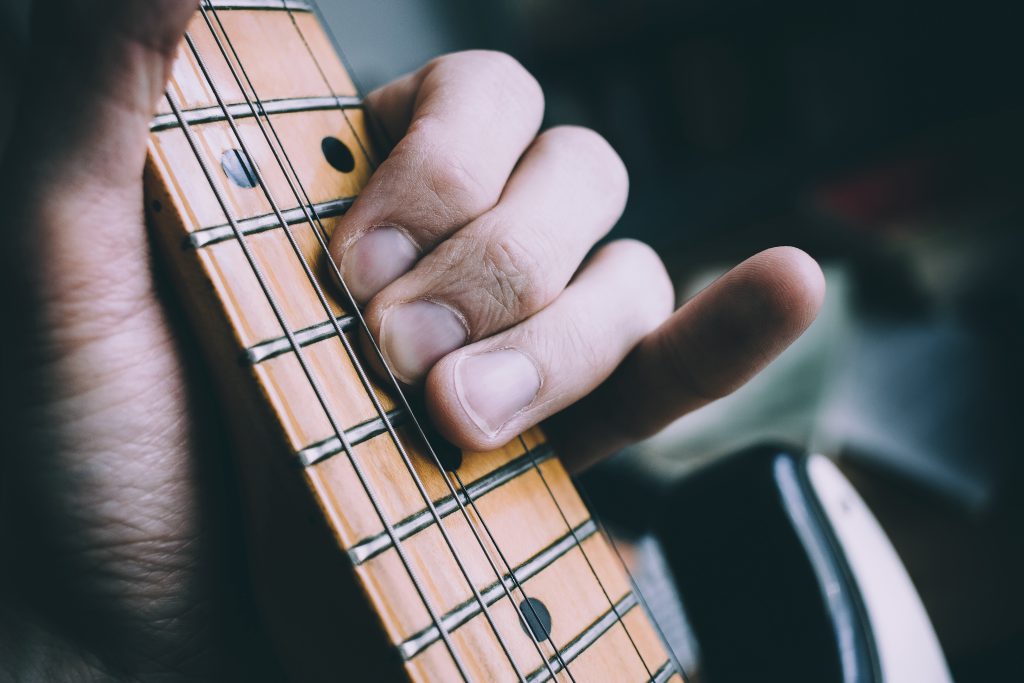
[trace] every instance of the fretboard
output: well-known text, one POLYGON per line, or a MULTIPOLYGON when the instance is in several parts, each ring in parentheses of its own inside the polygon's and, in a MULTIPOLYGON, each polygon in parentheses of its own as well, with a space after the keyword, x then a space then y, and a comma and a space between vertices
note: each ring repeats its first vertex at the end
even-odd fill
POLYGON ((272 423, 279 457, 295 464, 360 583, 381 631, 412 681, 681 681, 620 563, 541 431, 535 429, 492 453, 466 453, 454 474, 444 473, 426 447, 416 420, 391 384, 375 378, 357 352, 360 318, 346 307, 322 247, 376 166, 364 109, 352 81, 311 7, 301 0, 220 0, 203 4, 182 44, 165 100, 152 124, 147 171, 147 213, 182 282, 185 301, 193 308, 218 364, 228 354, 238 360, 228 389, 260 404, 272 423))

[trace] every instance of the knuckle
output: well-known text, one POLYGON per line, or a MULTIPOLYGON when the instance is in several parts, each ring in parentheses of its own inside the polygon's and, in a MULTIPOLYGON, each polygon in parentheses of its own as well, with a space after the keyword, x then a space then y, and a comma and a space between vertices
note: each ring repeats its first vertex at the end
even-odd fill
POLYGON ((675 304, 675 295, 673 283, 662 260, 655 250, 646 243, 631 239, 621 239, 610 243, 603 248, 605 255, 615 263, 627 285, 636 294, 633 298, 635 305, 632 316, 645 333, 659 326, 671 314, 675 304))
POLYGON ((558 126, 545 131, 538 139, 539 144, 552 145, 556 154, 573 164, 574 168, 585 169, 592 177, 591 181, 597 185, 597 191, 604 196, 614 198, 616 202, 624 202, 629 189, 629 175, 624 162, 612 146, 602 135, 590 129, 578 126, 558 126))
POLYGON ((448 71, 458 71, 460 76, 472 76, 480 85, 492 88, 506 99, 505 106, 517 108, 538 125, 545 105, 542 87, 535 77, 515 58, 504 52, 489 50, 472 50, 448 55, 435 62, 434 69, 439 76, 448 71))
POLYGON ((487 188, 477 172, 471 168, 468 160, 457 147, 439 142, 450 138, 445 123, 429 116, 424 116, 414 122, 403 144, 402 154, 408 158, 407 166, 414 168, 427 198, 454 217, 462 217, 479 214, 489 208, 497 199, 495 192, 487 188))
POLYGON ((481 50, 474 53, 489 76, 511 90, 513 94, 533 104, 543 107, 543 95, 541 87, 536 78, 516 59, 507 53, 496 51, 481 50))
POLYGON ((509 324, 531 314, 545 305, 553 296, 544 277, 543 267, 532 249, 510 235, 503 235, 489 243, 484 249, 483 258, 484 273, 487 278, 485 289, 489 297, 496 305, 496 309, 504 324, 509 324))

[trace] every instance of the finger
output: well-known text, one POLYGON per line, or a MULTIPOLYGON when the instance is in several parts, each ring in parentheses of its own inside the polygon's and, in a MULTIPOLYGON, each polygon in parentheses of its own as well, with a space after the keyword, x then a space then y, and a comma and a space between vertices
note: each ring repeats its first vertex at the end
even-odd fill
POLYGON ((392 369, 406 382, 419 382, 438 359, 468 342, 477 341, 508 328, 544 308, 559 295, 595 242, 612 228, 624 208, 629 183, 624 166, 610 146, 597 134, 583 128, 559 127, 542 134, 530 148, 510 180, 497 206, 438 246, 413 269, 374 298, 366 310, 367 319, 392 369))
POLYGON ((673 300, 671 283, 657 255, 647 246, 635 241, 617 241, 602 248, 554 303, 523 323, 503 333, 464 348, 444 358, 429 374, 426 387, 429 408, 436 425, 451 442, 471 450, 488 450, 509 442, 515 435, 545 419, 584 396, 605 380, 633 347, 669 315, 673 300))
POLYGON ((47 174, 50 187, 58 179, 66 186, 101 185, 107 188, 138 184, 145 153, 147 126, 169 75, 169 69, 187 23, 198 5, 198 0, 107 0, 99 2, 64 1, 38 2, 33 4, 33 66, 20 115, 19 135, 32 155, 33 167, 47 174))
POLYGON ((572 467, 579 469, 634 442, 652 435, 679 417, 738 389, 792 343, 812 323, 824 299, 825 282, 816 262, 799 249, 784 247, 767 250, 745 261, 695 297, 637 346, 609 380, 592 394, 549 422, 549 430, 572 467))
POLYGON ((421 71, 371 95, 371 107, 382 116, 385 126, 404 135, 335 230, 330 250, 356 300, 363 303, 415 264, 419 256, 445 237, 494 206, 517 161, 537 133, 543 112, 543 95, 537 82, 512 58, 499 53, 479 51, 448 55, 432 62, 421 71))

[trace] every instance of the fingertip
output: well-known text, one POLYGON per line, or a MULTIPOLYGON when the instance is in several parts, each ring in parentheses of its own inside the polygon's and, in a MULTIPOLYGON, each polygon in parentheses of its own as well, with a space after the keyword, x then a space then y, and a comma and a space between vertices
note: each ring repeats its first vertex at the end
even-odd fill
POLYGON ((459 354, 451 354, 436 365, 428 374, 424 386, 427 411, 434 426, 443 437, 456 446, 464 450, 478 452, 490 450, 498 446, 493 435, 484 434, 474 423, 463 407, 459 399, 455 379, 455 368, 459 354))
POLYGON ((755 263, 762 272, 764 280, 774 294, 775 305, 788 320, 796 333, 802 332, 813 322, 824 302, 826 290, 826 281, 821 268, 815 259, 799 248, 788 246, 781 246, 766 250, 751 258, 747 263, 755 263))

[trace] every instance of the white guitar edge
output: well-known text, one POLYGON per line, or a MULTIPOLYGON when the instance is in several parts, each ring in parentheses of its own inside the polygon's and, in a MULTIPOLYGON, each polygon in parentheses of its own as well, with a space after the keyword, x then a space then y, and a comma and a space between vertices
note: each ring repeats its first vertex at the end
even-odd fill
POLYGON ((883 681, 887 683, 952 683, 952 678, 936 634, 918 594, 897 553, 877 520, 851 484, 829 459, 819 454, 810 457, 807 467, 808 477, 846 557, 846 561, 857 584, 872 629, 883 681))

